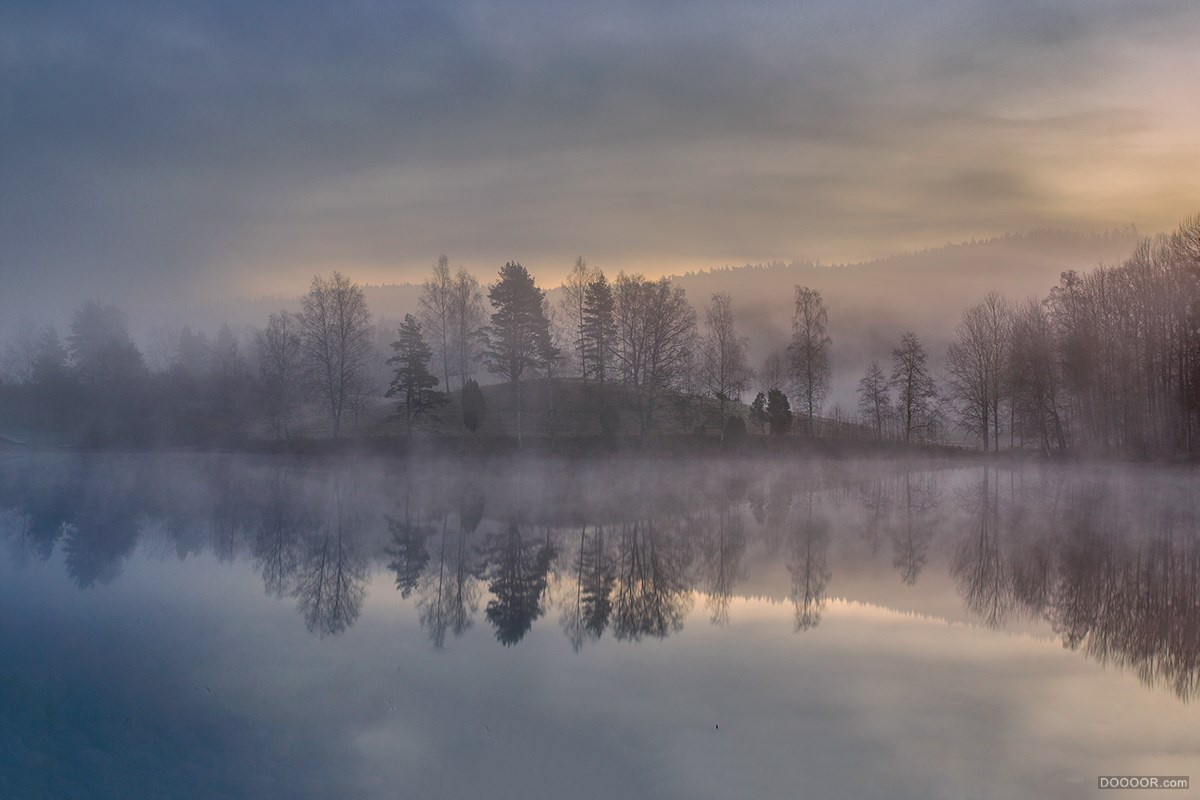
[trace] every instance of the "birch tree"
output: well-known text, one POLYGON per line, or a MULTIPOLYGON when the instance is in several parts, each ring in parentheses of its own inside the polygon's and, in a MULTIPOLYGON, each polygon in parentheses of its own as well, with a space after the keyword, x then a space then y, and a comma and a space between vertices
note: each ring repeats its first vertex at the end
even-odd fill
POLYGON ((751 374, 746 362, 746 352, 749 346, 748 339, 736 336, 731 299, 729 293, 718 293, 713 295, 705 314, 705 333, 700 343, 699 376, 702 384, 718 401, 720 421, 719 426, 723 439, 726 419, 725 411, 727 403, 737 401, 749 382, 751 374))
POLYGON ((791 344, 788 349, 795 388, 795 396, 805 415, 806 432, 811 436, 814 431, 814 421, 829 391, 830 379, 830 355, 831 339, 827 330, 827 309, 819 291, 797 285, 795 289, 791 344))
POLYGON ((302 310, 299 317, 303 358, 309 383, 327 406, 334 438, 339 438, 343 414, 351 397, 361 383, 374 353, 372 321, 362 289, 339 272, 335 272, 329 277, 314 276, 308 292, 302 299, 302 310))

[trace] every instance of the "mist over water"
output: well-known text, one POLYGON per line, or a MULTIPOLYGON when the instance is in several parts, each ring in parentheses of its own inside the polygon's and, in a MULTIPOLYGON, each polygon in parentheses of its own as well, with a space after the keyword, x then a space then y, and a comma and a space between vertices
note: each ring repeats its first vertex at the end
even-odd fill
POLYGON ((1047 465, 999 466, 935 460, 607 459, 300 459, 223 455, 16 455, 0 460, 0 667, 0 796, 467 796, 795 796, 802 790, 865 797, 1070 797, 1117 769, 1174 775, 1200 755, 1194 736, 1200 643, 1200 510, 1191 469, 1047 465), (1121 724, 1094 727, 1118 709, 1121 724))

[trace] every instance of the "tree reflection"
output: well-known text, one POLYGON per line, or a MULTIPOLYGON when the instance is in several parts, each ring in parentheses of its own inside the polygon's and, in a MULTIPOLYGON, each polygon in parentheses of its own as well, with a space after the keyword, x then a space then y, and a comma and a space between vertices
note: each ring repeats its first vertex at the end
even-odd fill
MULTIPOLYGON (((737 592, 791 601, 796 632, 821 622, 836 557, 837 569, 895 567, 905 585, 947 579, 929 566, 945 562, 966 611, 985 626, 998 627, 1022 618, 1051 628, 1066 647, 1190 698, 1200 691, 1200 524, 1192 474, 1044 467, 895 471, 870 480, 847 469, 841 479, 762 469, 732 481, 716 470, 698 472, 696 482, 621 480, 616 487, 571 494, 583 481, 537 472, 537 501, 523 511, 522 476, 488 466, 449 482, 409 467, 374 472, 358 463, 313 469, 285 459, 207 457, 106 457, 48 460, 42 474, 15 461, 0 465, 0 533, 20 558, 62 556, 67 574, 80 588, 110 583, 143 541, 146 554, 253 563, 269 596, 293 598, 308 630, 324 638, 347 630, 359 618, 372 569, 388 569, 401 600, 414 603, 421 626, 436 648, 471 629, 481 602, 498 641, 509 646, 521 641, 552 602, 575 651, 609 632, 622 642, 664 637, 681 630, 700 593, 710 622, 724 625, 737 592), (864 541, 833 542, 846 531, 864 541), (891 553, 878 552, 886 536, 891 553)), ((895 591, 895 579, 875 582, 870 592, 895 591)), ((905 589, 901 604, 922 598, 905 589)))
POLYGON ((829 521, 814 512, 814 499, 810 493, 803 519, 794 528, 789 543, 787 568, 791 577, 791 598, 794 608, 794 630, 798 632, 814 628, 819 624, 826 602, 825 592, 832 573, 827 562, 831 537, 829 521))
POLYGON ((891 535, 893 550, 893 565, 900 573, 903 584, 914 585, 927 562, 929 545, 934 533, 936 521, 930 515, 941 504, 938 489, 932 475, 916 476, 907 470, 902 478, 900 510, 903 518, 892 528, 891 535))
POLYGON ((440 522, 440 532, 436 537, 432 564, 418 583, 417 609, 420 623, 427 631, 435 647, 443 647, 447 632, 459 637, 472 626, 480 594, 479 584, 485 565, 476 553, 471 537, 480 522, 482 514, 481 498, 463 500, 459 511, 457 531, 451 530, 449 523, 449 514, 443 512, 440 522))
POLYGON ((708 535, 704 537, 703 546, 704 571, 706 579, 706 605, 711 623, 719 625, 728 623, 729 617, 729 606, 736 583, 742 576, 742 560, 746 547, 745 524, 735 508, 722 503, 716 513, 716 524, 709 527, 708 535))
POLYGON ((981 618, 988 627, 998 627, 1006 621, 1013 602, 1011 576, 1001 546, 1002 533, 1000 523, 998 492, 995 474, 991 468, 985 466, 975 487, 963 494, 963 504, 968 510, 972 519, 972 530, 962 541, 955 552, 951 564, 951 574, 956 578, 967 609, 981 618))
POLYGON ((9 531, 14 556, 22 560, 30 555, 40 560, 48 560, 74 519, 81 501, 82 485, 81 469, 77 467, 60 471, 19 469, 5 472, 0 477, 0 508, 10 508, 12 517, 9 531))
POLYGON ((140 512, 134 500, 138 495, 139 485, 138 476, 131 473, 114 473, 99 478, 86 486, 77 510, 69 516, 73 520, 64 526, 62 544, 67 572, 73 581, 81 588, 110 584, 120 574, 121 564, 135 549, 140 533, 140 512))
POLYGON ((971 531, 959 544, 951 565, 966 607, 990 626, 1001 626, 1016 610, 1031 618, 1045 619, 1069 649, 1080 651, 1095 660, 1133 671, 1147 685, 1166 686, 1184 700, 1196 696, 1200 688, 1200 541, 1194 505, 1146 498, 1117 504, 1108 483, 1081 488, 1040 509, 1050 521, 1041 532, 1021 511, 1037 504, 1029 494, 1012 496, 1009 512, 1002 513, 997 475, 986 468, 967 502, 973 522, 971 531), (1132 505, 1136 523, 1127 517, 1132 505))
POLYGON ((1047 604, 1047 615, 1068 648, 1077 649, 1103 663, 1133 670, 1145 684, 1166 686, 1186 700, 1200 692, 1200 541, 1194 511, 1181 518, 1167 513, 1163 506, 1151 506, 1144 535, 1132 540, 1115 528, 1113 508, 1093 496, 1075 510, 1080 521, 1072 527, 1063 548, 1054 585, 1058 588, 1047 604))
POLYGON ((391 516, 384 516, 391 536, 391 541, 384 553, 391 559, 387 566, 395 575, 395 584, 402 597, 407 599, 417 585, 430 559, 426 543, 431 534, 429 528, 414 521, 406 504, 404 517, 399 519, 391 516))
POLYGON ((579 547, 573 562, 572 573, 574 584, 573 591, 568 592, 560 622, 575 652, 579 652, 585 642, 596 642, 608 627, 612 609, 612 595, 615 578, 614 559, 607 542, 603 525, 590 529, 585 525, 580 527, 579 547))
POLYGON ((691 607, 692 601, 686 573, 689 560, 686 543, 677 540, 660 520, 646 520, 621 524, 617 547, 613 611, 613 635, 620 640, 640 641, 644 637, 663 638, 682 629, 684 619, 691 607))
POLYGON ((311 527, 293 483, 293 479, 287 468, 277 467, 274 471, 261 509, 260 523, 254 533, 252 548, 255 565, 262 577, 266 593, 271 596, 282 597, 289 592, 300 561, 299 548, 302 530, 311 527))
POLYGON ((323 637, 342 633, 356 621, 365 598, 369 563, 356 546, 358 514, 344 505, 340 480, 334 480, 329 522, 306 537, 300 549, 301 557, 296 573, 296 583, 293 592, 308 630, 323 637))
POLYGON ((532 627, 532 623, 543 614, 542 598, 546 589, 548 574, 555 552, 549 537, 542 539, 525 536, 519 523, 511 522, 504 532, 490 536, 487 549, 489 589, 493 596, 485 610, 485 616, 494 627, 497 640, 507 646, 517 644, 532 627))

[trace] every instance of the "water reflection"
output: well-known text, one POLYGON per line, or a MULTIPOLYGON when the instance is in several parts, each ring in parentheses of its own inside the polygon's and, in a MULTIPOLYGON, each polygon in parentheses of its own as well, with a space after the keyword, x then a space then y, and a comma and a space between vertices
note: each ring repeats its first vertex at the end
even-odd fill
POLYGON ((516 646, 550 613, 575 652, 607 636, 632 643, 679 633, 697 602, 713 626, 732 625, 731 601, 747 595, 791 603, 796 634, 817 628, 832 596, 856 600, 856 576, 879 564, 895 576, 890 587, 875 587, 885 605, 921 612, 925 582, 953 581, 965 620, 990 627, 1040 625, 1069 648, 1189 699, 1200 689, 1200 545, 1190 472, 1047 468, 910 469, 881 463, 862 470, 797 470, 785 464, 739 467, 735 477, 716 465, 694 468, 684 480, 672 480, 654 465, 600 464, 515 471, 478 466, 437 469, 385 462, 331 465, 246 457, 132 457, 11 459, 0 468, 0 529, 16 561, 60 558, 71 579, 85 591, 119 581, 123 563, 143 541, 182 560, 207 552, 220 561, 250 561, 270 597, 293 599, 305 627, 319 638, 341 635, 358 621, 374 573, 389 574, 395 603, 409 604, 436 649, 467 633, 481 617, 501 645, 516 646))

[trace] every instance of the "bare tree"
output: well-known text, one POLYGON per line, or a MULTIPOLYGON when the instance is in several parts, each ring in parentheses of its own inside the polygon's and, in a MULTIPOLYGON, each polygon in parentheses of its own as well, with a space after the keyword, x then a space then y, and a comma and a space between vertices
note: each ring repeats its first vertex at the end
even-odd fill
POLYGON ((766 391, 773 389, 783 389, 788 382, 789 368, 785 356, 777 349, 773 349, 765 358, 759 374, 759 385, 766 391))
POLYGON ((806 431, 810 436, 814 431, 814 422, 828 392, 830 380, 830 360, 829 355, 831 340, 827 330, 827 310, 819 291, 797 285, 795 289, 792 341, 788 349, 798 402, 804 410, 806 418, 806 431))
POLYGON ((897 390, 897 400, 905 443, 910 442, 913 432, 930 429, 933 419, 931 404, 936 395, 934 384, 928 370, 928 358, 926 350, 915 333, 911 331, 904 334, 898 347, 893 350, 892 386, 897 390))
POLYGON ((310 384, 328 405, 334 438, 339 438, 343 413, 352 395, 360 383, 374 353, 372 321, 362 289, 339 272, 334 272, 330 278, 314 277, 308 293, 302 298, 302 311, 299 317, 301 342, 306 370, 310 384))
POLYGON ((862 419, 871 426, 877 441, 883 440, 883 425, 891 407, 890 384, 879 364, 873 361, 858 385, 859 412, 862 419))
POLYGON ((294 414, 301 385, 303 358, 299 320, 288 311, 280 311, 270 315, 266 329, 258 333, 256 340, 260 372, 267 414, 278 438, 289 438, 288 425, 294 414))
POLYGON ((987 295, 983 302, 966 310, 956 329, 955 338, 947 352, 951 396, 956 401, 965 429, 981 437, 984 452, 989 451, 989 435, 994 449, 999 449, 1001 395, 1007 394, 1008 363, 1012 312, 1008 302, 994 291, 987 295))
POLYGON ((424 282, 419 300, 419 317, 422 328, 433 349, 437 368, 443 378, 446 391, 450 390, 450 371, 452 360, 451 342, 453 337, 454 279, 451 275, 447 255, 441 255, 433 268, 431 277, 424 282))
POLYGON ((1043 450, 1048 453, 1053 443, 1062 450, 1067 447, 1066 431, 1061 408, 1061 377, 1056 354, 1052 323, 1044 306, 1036 301, 1030 301, 1015 313, 1012 335, 1009 365, 1013 407, 1023 438, 1026 431, 1036 436, 1043 450))
POLYGON ((745 337, 738 337, 735 330, 731 299, 729 293, 718 293, 713 295, 705 316, 705 333, 700 342, 699 375, 702 385, 717 399, 719 408, 719 428, 723 440, 726 419, 725 410, 727 402, 737 402, 751 377, 751 371, 746 364, 746 352, 750 343, 745 337))
POLYGON ((690 370, 696 322, 695 311, 687 301, 684 290, 664 278, 652 282, 641 276, 621 273, 614 283, 615 319, 617 334, 616 353, 624 382, 634 387, 640 428, 643 436, 649 430, 659 395, 662 391, 679 387, 687 378, 690 370))
POLYGON ((571 350, 578 361, 580 376, 585 378, 590 374, 585 334, 587 289, 597 275, 597 271, 589 267, 584 257, 578 257, 563 284, 563 294, 559 304, 563 315, 564 324, 570 328, 571 350))
MULTIPOLYGON (((451 331, 450 341, 460 388, 466 385, 466 381, 473 377, 476 365, 481 355, 481 332, 486 320, 482 291, 478 280, 466 270, 460 269, 455 276, 451 289, 450 311, 451 331)), ((448 393, 450 388, 447 383, 445 388, 448 393)))

